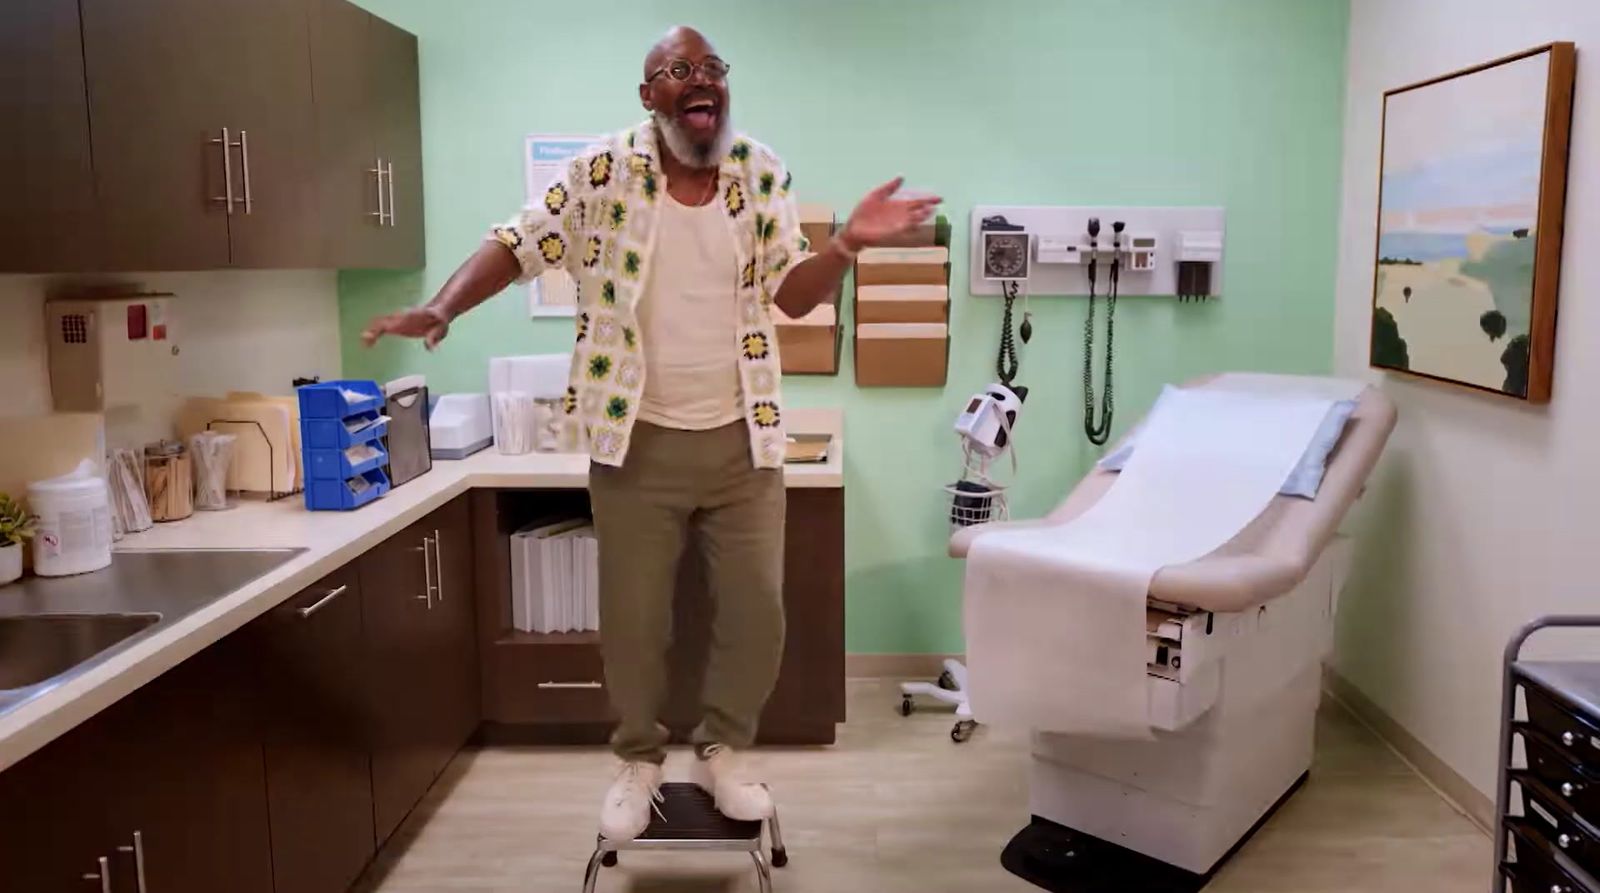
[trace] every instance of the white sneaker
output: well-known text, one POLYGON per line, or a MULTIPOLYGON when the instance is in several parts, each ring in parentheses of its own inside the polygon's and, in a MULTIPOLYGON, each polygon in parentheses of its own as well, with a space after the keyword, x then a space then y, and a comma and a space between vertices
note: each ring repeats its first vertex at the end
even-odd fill
POLYGON ((649 825, 652 809, 660 810, 656 804, 664 800, 659 790, 663 775, 661 766, 647 762, 627 762, 621 766, 603 801, 600 823, 600 834, 607 839, 614 841, 628 841, 637 838, 649 825))
POLYGON ((749 778, 741 761, 731 749, 719 744, 711 744, 697 752, 692 772, 694 783, 712 796, 718 811, 729 818, 741 821, 758 821, 767 819, 773 814, 774 808, 770 792, 766 786, 749 778))

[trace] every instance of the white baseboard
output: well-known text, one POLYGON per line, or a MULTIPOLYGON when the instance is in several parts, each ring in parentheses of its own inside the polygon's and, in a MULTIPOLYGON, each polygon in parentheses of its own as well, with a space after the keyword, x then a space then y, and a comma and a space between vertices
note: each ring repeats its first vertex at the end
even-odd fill
POLYGON ((1492 801, 1357 688, 1330 667, 1324 670, 1324 690, 1385 743, 1422 778, 1486 833, 1492 834, 1495 821, 1495 807, 1492 801))

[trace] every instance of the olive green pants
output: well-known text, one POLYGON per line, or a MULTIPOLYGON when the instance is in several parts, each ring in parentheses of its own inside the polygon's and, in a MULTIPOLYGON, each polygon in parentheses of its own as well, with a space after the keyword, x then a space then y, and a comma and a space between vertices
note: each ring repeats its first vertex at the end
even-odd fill
POLYGON ((701 694, 703 720, 694 733, 694 742, 746 747, 754 741, 760 714, 776 682, 785 639, 782 586, 786 497, 782 471, 753 467, 748 432, 743 421, 710 431, 682 431, 637 422, 623 467, 591 465, 589 488, 599 550, 600 628, 607 690, 620 722, 611 740, 614 751, 624 760, 663 762, 668 735, 659 720, 668 691, 667 653, 672 640, 673 605, 678 566, 689 541, 698 545, 713 611, 708 662, 701 694))

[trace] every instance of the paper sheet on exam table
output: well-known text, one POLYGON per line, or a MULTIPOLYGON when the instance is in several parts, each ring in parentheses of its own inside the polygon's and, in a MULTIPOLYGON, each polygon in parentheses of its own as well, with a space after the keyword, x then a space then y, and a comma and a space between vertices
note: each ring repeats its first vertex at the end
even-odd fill
POLYGON ((1223 390, 1194 390, 1167 402, 1146 424, 1140 447, 1109 492, 1081 516, 1062 525, 992 533, 976 538, 968 561, 966 605, 970 698, 977 720, 1047 731, 1149 738, 1145 611, 1150 580, 1161 567, 1195 560, 1221 547, 1266 507, 1298 460, 1332 403, 1328 399, 1249 394, 1223 390))

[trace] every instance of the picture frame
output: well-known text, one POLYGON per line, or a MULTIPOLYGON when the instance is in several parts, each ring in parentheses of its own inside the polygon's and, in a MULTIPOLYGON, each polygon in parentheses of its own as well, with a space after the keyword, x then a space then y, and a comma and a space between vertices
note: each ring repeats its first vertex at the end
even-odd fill
POLYGON ((1547 403, 1551 398, 1560 267, 1576 58, 1574 43, 1555 42, 1384 92, 1369 353, 1372 368, 1501 395, 1532 404, 1547 403))

